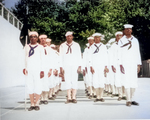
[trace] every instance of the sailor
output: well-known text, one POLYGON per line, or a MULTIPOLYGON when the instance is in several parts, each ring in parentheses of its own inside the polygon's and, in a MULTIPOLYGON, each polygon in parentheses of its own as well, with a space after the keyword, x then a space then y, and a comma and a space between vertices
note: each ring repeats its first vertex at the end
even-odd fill
POLYGON ((135 101, 133 101, 133 96, 135 92, 135 88, 139 87, 138 86, 137 75, 140 71, 141 59, 141 57, 140 52, 138 39, 133 36, 132 33, 132 29, 133 25, 129 24, 125 24, 124 27, 124 34, 125 34, 119 41, 119 45, 121 46, 122 56, 122 61, 124 69, 125 74, 124 76, 125 80, 124 81, 124 85, 126 93, 127 100, 126 105, 127 106, 135 105, 139 105, 140 104, 135 101))
POLYGON ((95 88, 91 87, 93 86, 92 73, 90 71, 90 66, 89 62, 90 58, 89 59, 90 55, 90 48, 91 46, 94 42, 94 37, 90 36, 92 37, 89 37, 87 38, 88 42, 88 44, 84 51, 83 56, 83 62, 85 65, 84 64, 85 67, 84 68, 86 80, 86 86, 88 91, 87 95, 90 96, 87 98, 91 99, 93 96, 94 98, 93 93, 94 95, 96 95, 96 91, 95 94, 94 93, 93 90, 95 88))
POLYGON ((69 102, 77 103, 76 96, 77 91, 78 87, 78 73, 82 72, 81 71, 81 67, 82 63, 81 58, 81 49, 78 43, 74 41, 73 40, 73 32, 69 31, 65 34, 66 38, 66 41, 60 45, 59 51, 60 55, 60 60, 61 58, 60 65, 61 65, 60 69, 60 73, 63 74, 63 69, 64 71, 64 75, 65 79, 64 84, 64 89, 67 90, 67 101, 64 103, 71 103, 69 102))
MULTIPOLYGON (((122 38, 123 34, 121 31, 119 31, 115 33, 116 39, 114 40, 116 40, 112 45, 110 49, 110 53, 111 57, 112 58, 110 62, 111 66, 111 70, 113 71, 112 75, 114 76, 111 76, 115 79, 114 80, 113 86, 114 84, 117 89, 119 96, 118 101, 119 101, 121 100, 123 96, 122 95, 122 89, 123 79, 123 75, 121 74, 125 74, 120 71, 120 66, 122 65, 121 61, 122 63, 121 49, 119 45, 118 44, 119 40, 122 38)), ((112 97, 116 95, 114 94, 112 94, 112 97)))
POLYGON ((53 49, 55 56, 55 69, 53 71, 54 77, 53 75, 54 85, 55 85, 53 93, 53 97, 56 97, 59 91, 59 86, 60 80, 59 76, 60 70, 60 64, 59 53, 57 51, 57 46, 53 44, 52 44, 49 46, 53 49))
POLYGON ((46 43, 49 47, 51 44, 51 42, 52 40, 48 38, 46 39, 46 43))
POLYGON ((48 97, 49 85, 48 87, 49 82, 48 80, 52 73, 53 65, 52 61, 53 57, 50 47, 48 47, 48 45, 46 43, 47 35, 44 34, 39 36, 40 44, 43 46, 45 55, 43 57, 43 62, 44 60, 43 65, 45 75, 42 79, 41 84, 42 82, 42 90, 41 99, 40 103, 43 104, 48 104, 48 97))
POLYGON ((94 102, 95 102, 99 101, 104 102, 104 99, 102 98, 103 94, 103 90, 105 85, 105 76, 106 72, 108 72, 109 71, 107 67, 108 62, 107 59, 107 50, 106 46, 102 43, 101 44, 101 40, 102 34, 98 33, 96 33, 92 35, 94 37, 95 43, 91 46, 90 53, 91 57, 90 58, 90 70, 93 75, 93 85, 96 90, 96 93, 97 97, 94 102))
POLYGON ((112 60, 112 56, 114 55, 111 55, 111 49, 110 49, 112 45, 115 41, 115 38, 111 38, 113 39, 110 39, 106 45, 107 49, 107 51, 108 57, 107 55, 108 59, 108 66, 107 66, 109 70, 109 74, 108 72, 106 78, 105 88, 104 92, 108 95, 115 95, 115 91, 114 80, 114 74, 111 68, 111 64, 110 64, 112 60))
POLYGON ((42 91, 41 80, 42 79, 39 79, 44 77, 43 61, 42 59, 44 55, 44 51, 43 46, 42 46, 37 43, 38 39, 38 33, 34 31, 31 31, 29 34, 30 44, 26 45, 25 48, 25 69, 23 69, 23 72, 26 76, 27 74, 27 82, 26 80, 27 85, 27 89, 29 94, 31 105, 29 109, 28 110, 30 111, 35 109, 36 110, 40 110, 39 103, 40 95, 42 91), (35 97, 35 101, 34 99, 35 97))
POLYGON ((57 82, 58 70, 59 69, 57 61, 58 61, 58 56, 57 58, 55 47, 57 47, 53 44, 51 44, 50 47, 51 51, 53 55, 53 65, 52 74, 50 78, 49 79, 49 95, 48 96, 49 100, 55 100, 57 94, 56 93, 57 91, 56 86, 57 82))
POLYGON ((87 42, 86 47, 84 50, 83 54, 82 55, 82 71, 83 77, 85 88, 85 92, 88 96, 89 95, 89 91, 87 85, 87 78, 88 80, 85 68, 86 64, 86 59, 87 61, 86 56, 87 58, 86 54, 87 56, 86 52, 86 48, 89 46, 89 42, 88 44, 87 42))

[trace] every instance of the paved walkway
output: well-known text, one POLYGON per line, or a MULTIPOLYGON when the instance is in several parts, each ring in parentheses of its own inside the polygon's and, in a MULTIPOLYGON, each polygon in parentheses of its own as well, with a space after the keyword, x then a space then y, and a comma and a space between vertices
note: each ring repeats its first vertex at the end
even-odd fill
MULTIPOLYGON (((122 100, 123 101, 117 101, 117 97, 113 98, 109 96, 104 96, 105 102, 101 103, 103 102, 93 103, 94 99, 90 100, 85 96, 84 86, 83 81, 78 82, 79 84, 79 89, 77 94, 77 98, 78 102, 77 104, 69 103, 71 104, 66 104, 64 103, 66 99, 66 91, 60 91, 57 97, 54 101, 49 101, 49 105, 42 105, 40 106, 41 110, 39 111, 25 111, 24 108, 24 86, 20 86, 0 89, 0 120, 90 120, 95 119, 93 120, 108 119, 150 119, 150 78, 139 78, 139 86, 136 92, 134 99, 139 102, 140 106, 136 106, 126 107, 125 105, 126 101, 122 100)), ((29 98, 27 101, 27 107, 31 106, 30 105, 29 98)))

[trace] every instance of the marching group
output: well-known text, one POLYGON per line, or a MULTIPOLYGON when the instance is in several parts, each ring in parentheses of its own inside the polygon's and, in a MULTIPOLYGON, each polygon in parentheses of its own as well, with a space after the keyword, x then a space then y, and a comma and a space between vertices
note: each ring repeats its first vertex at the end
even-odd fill
POLYGON ((24 48, 25 52, 25 66, 23 72, 27 77, 26 84, 30 99, 31 105, 28 111, 35 110, 40 110, 39 104, 48 104, 48 100, 55 100, 57 93, 61 90, 67 90, 67 99, 64 103, 77 103, 76 95, 78 87, 78 74, 82 72, 85 85, 85 90, 87 94, 89 99, 95 98, 94 102, 104 102, 103 93, 111 94, 112 97, 118 95, 118 101, 126 98, 126 106, 139 105, 136 101, 133 101, 133 97, 135 90, 138 86, 137 77, 137 73, 140 71, 141 59, 138 40, 132 35, 132 29, 133 25, 125 24, 123 32, 119 31, 115 33, 116 38, 112 39, 105 45, 100 41, 104 40, 104 36, 100 33, 95 33, 87 38, 88 42, 82 56, 80 46, 77 42, 73 41, 73 32, 69 31, 65 33, 66 41, 59 46, 57 50, 56 45, 50 43, 51 39, 47 38, 47 35, 40 35, 40 37, 36 31, 31 31, 29 34, 30 44, 26 44, 24 48))

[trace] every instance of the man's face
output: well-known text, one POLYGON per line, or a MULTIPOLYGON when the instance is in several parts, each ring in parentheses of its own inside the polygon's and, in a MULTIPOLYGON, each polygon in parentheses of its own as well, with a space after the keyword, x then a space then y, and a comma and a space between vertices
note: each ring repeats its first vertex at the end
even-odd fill
POLYGON ((36 44, 38 40, 38 37, 34 34, 29 37, 31 45, 32 44, 36 44))
POLYGON ((125 28, 124 31, 125 35, 131 35, 132 33, 132 28, 125 28))
POLYGON ((40 44, 44 45, 45 43, 46 45, 46 41, 47 37, 42 36, 40 39, 40 44))
POLYGON ((88 40, 88 42, 90 45, 90 46, 95 42, 93 41, 95 40, 92 39, 88 40))
POLYGON ((51 44, 51 42, 46 42, 46 43, 49 47, 51 44))
POLYGON ((118 41, 124 36, 122 34, 117 34, 116 38, 118 41))
POLYGON ((72 42, 73 38, 73 35, 70 35, 66 36, 67 43, 68 42, 72 42))
POLYGON ((100 43, 101 39, 100 36, 95 36, 94 39, 95 43, 100 43))

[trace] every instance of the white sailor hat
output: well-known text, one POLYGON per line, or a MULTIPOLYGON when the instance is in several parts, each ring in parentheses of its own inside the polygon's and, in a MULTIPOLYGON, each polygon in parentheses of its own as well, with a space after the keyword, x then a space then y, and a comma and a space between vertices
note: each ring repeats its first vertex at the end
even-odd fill
POLYGON ((31 31, 30 33, 29 31, 29 36, 33 35, 33 34, 37 36, 38 38, 38 33, 35 31, 31 31))
POLYGON ((93 37, 97 36, 101 36, 103 35, 99 33, 95 33, 92 35, 93 37))
POLYGON ((46 41, 47 42, 51 42, 51 39, 47 38, 46 41))
POLYGON ((40 40, 43 36, 43 38, 47 38, 47 35, 43 34, 39 36, 39 38, 40 40))
POLYGON ((86 46, 89 46, 89 43, 87 43, 86 46))
POLYGON ((134 26, 130 24, 126 24, 125 23, 124 28, 132 28, 134 26))
POLYGON ((65 35, 66 37, 73 34, 73 32, 69 31, 68 32, 67 31, 65 35))
POLYGON ((123 35, 123 32, 119 31, 115 33, 115 37, 116 36, 119 34, 123 35))
POLYGON ((53 48, 54 47, 55 49, 56 45, 52 44, 51 44, 50 47, 53 48))
POLYGON ((94 37, 90 36, 92 37, 88 37, 87 40, 93 39, 94 41, 94 37))
POLYGON ((101 36, 101 41, 105 40, 104 37, 106 36, 102 35, 101 36))

